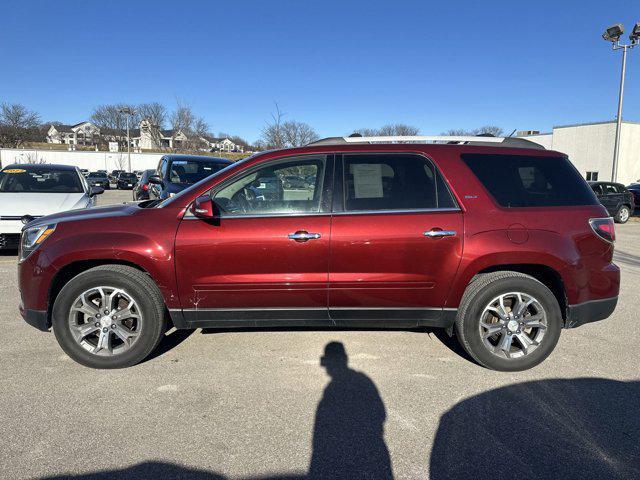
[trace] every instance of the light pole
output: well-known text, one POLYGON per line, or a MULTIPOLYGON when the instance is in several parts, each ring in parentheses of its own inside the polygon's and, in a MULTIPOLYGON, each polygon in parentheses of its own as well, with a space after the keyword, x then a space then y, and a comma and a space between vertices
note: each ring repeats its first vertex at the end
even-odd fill
POLYGON ((624 92, 624 86, 626 71, 626 65, 627 51, 639 44, 640 36, 640 21, 635 25, 629 37, 631 44, 620 44, 620 38, 624 32, 624 28, 622 24, 616 24, 606 29, 602 36, 603 39, 612 43, 612 49, 615 50, 623 49, 621 74, 617 115, 616 130, 614 148, 614 153, 611 178, 614 183, 617 179, 617 171, 620 143, 620 138, 622 122, 622 111, 624 92))
POLYGON ((127 115, 126 119, 127 137, 127 143, 128 165, 128 172, 132 172, 131 167, 130 144, 130 129, 129 122, 130 118, 135 112, 129 107, 125 107, 118 110, 119 113, 127 115))

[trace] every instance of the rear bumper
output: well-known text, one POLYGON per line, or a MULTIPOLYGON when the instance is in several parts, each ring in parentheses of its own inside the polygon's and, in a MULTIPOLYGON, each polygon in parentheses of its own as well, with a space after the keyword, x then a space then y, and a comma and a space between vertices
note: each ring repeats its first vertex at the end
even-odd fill
POLYGON ((618 296, 609 298, 589 301, 574 305, 567 306, 567 314, 565 324, 565 328, 574 328, 579 326, 608 318, 614 311, 618 301, 618 296))

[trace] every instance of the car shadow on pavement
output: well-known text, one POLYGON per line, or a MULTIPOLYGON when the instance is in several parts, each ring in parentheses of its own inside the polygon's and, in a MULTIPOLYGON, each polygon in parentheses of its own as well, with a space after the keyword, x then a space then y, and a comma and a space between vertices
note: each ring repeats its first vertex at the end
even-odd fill
MULTIPOLYGON (((384 425, 386 418, 386 409, 376 386, 368 376, 349 367, 346 349, 341 342, 329 342, 325 347, 320 363, 330 378, 316 409, 312 439, 312 454, 307 475, 287 474, 277 474, 243 478, 254 480, 354 479, 385 480, 393 479, 390 455, 384 440, 384 425)), ((149 461, 126 468, 79 474, 67 474, 47 477, 43 480, 104 480, 108 479, 139 480, 147 479, 188 480, 226 480, 226 477, 215 472, 185 467, 172 463, 157 461, 149 461)))
POLYGON ((640 479, 640 382, 623 382, 599 378, 545 380, 521 383, 489 391, 469 398, 458 403, 441 417, 431 453, 430 464, 430 476, 431 480, 508 478, 529 479, 640 479))
POLYGON ((620 250, 614 250, 614 262, 617 263, 632 267, 636 267, 640 266, 640 256, 630 254, 620 250))
POLYGON ((157 347, 153 350, 151 354, 144 359, 141 363, 145 363, 151 360, 161 356, 176 347, 193 334, 196 330, 188 329, 175 329, 165 334, 164 335, 157 347))

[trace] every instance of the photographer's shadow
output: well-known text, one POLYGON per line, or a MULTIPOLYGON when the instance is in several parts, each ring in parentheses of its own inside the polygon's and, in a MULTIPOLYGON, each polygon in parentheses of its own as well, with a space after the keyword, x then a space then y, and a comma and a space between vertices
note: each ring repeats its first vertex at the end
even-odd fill
POLYGON ((383 402, 373 381, 366 375, 348 367, 348 358, 343 344, 339 342, 331 342, 326 345, 321 362, 331 379, 325 389, 316 411, 313 434, 313 450, 308 475, 309 479, 393 479, 390 455, 384 440, 384 423, 387 416, 383 402))

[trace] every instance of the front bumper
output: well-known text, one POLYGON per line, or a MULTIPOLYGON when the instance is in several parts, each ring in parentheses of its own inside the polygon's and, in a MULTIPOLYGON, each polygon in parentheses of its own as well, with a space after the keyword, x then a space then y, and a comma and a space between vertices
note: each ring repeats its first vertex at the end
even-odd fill
POLYGON ((41 331, 48 331, 51 326, 48 318, 47 311, 25 309, 21 307, 20 310, 21 315, 25 321, 25 322, 41 331))
POLYGON ((574 305, 567 306, 567 313, 565 323, 565 328, 574 328, 585 324, 594 322, 608 318, 614 311, 618 301, 618 296, 609 298, 589 301, 574 305))

